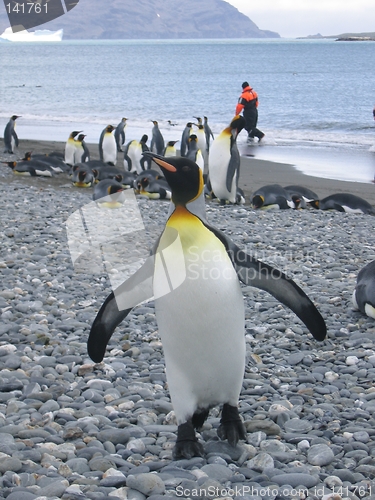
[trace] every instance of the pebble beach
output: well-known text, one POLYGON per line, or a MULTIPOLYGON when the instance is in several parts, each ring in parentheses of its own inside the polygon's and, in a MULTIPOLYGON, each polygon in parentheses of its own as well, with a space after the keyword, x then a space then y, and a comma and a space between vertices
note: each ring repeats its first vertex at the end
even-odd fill
MULTIPOLYGON (((248 500, 321 499, 329 500, 375 498, 375 321, 354 310, 351 299, 359 269, 375 258, 374 220, 373 216, 311 210, 254 211, 248 203, 242 206, 221 206, 213 201, 207 204, 207 221, 226 233, 238 246, 293 278, 317 306, 327 323, 327 340, 318 343, 291 311, 263 291, 242 286, 246 310, 245 330, 247 361, 239 407, 248 435, 235 449, 216 437, 221 413, 214 407, 199 436, 206 456, 174 461, 172 455, 177 429, 166 381, 164 359, 152 302, 135 307, 111 338, 103 363, 95 364, 88 357, 86 343, 92 322, 112 287, 107 273, 74 268, 70 255, 65 222, 75 212, 92 201, 92 190, 74 188, 63 174, 53 179, 16 177, 6 165, 0 165, 1 212, 0 303, 0 498, 11 500, 58 499, 122 499, 137 500, 169 498, 235 498, 248 500)), ((316 191, 322 197, 335 192, 351 192, 375 205, 374 185, 308 177, 290 166, 268 162, 258 163, 244 158, 240 183, 247 195, 265 183, 300 184, 316 191)), ((152 245, 165 224, 170 203, 138 197, 138 205, 145 228, 145 244, 152 245)), ((62 148, 61 144, 24 141, 26 150, 43 151, 62 148)))

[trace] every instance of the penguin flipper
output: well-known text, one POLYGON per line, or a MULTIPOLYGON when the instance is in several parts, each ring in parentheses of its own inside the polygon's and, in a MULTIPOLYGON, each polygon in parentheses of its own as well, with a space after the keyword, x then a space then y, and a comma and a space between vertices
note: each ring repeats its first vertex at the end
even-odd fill
POLYGON ((138 271, 137 271, 127 280, 108 296, 99 311, 95 319, 91 328, 87 344, 89 357, 95 362, 98 363, 102 361, 105 353, 106 347, 115 329, 126 317, 132 309, 134 307, 142 302, 150 299, 153 295, 152 281, 154 266, 154 257, 150 256, 138 271))
POLYGON ((207 226, 223 243, 231 260, 239 278, 243 283, 266 291, 293 311, 307 327, 315 339, 322 342, 326 336, 326 325, 322 316, 313 303, 305 293, 292 279, 288 278, 285 274, 269 265, 261 262, 243 251, 232 242, 227 236, 217 229, 207 226))
POLYGON ((18 147, 19 145, 19 141, 17 133, 13 130, 12 134, 15 141, 15 146, 18 147))
MULTIPOLYGON (((232 187, 233 179, 236 173, 239 169, 240 161, 240 156, 238 151, 237 148, 232 148, 232 152, 230 160, 228 166, 226 180, 226 187, 229 193, 230 192, 232 191, 232 187)), ((237 183, 238 181, 239 175, 237 175, 237 183)))

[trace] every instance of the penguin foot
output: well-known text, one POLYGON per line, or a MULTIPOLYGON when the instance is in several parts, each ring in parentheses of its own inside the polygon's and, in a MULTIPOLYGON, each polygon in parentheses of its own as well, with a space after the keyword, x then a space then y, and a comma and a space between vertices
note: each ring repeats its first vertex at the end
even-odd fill
POLYGON ((220 439, 223 440, 227 439, 229 444, 234 447, 235 447, 240 439, 245 441, 246 437, 246 431, 242 421, 239 414, 237 407, 231 406, 228 404, 224 404, 222 412, 221 422, 219 427, 217 433, 220 439))
POLYGON ((178 426, 177 439, 175 447, 173 451, 173 459, 176 460, 185 458, 189 459, 195 456, 204 457, 204 451, 203 446, 199 443, 197 438, 195 434, 194 427, 192 421, 188 421, 178 426))

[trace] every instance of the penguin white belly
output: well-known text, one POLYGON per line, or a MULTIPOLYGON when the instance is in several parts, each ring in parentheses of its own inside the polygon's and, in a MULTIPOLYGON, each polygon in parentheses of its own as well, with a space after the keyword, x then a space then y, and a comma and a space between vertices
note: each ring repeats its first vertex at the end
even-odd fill
POLYGON ((84 153, 84 150, 82 146, 77 146, 73 154, 74 162, 74 164, 79 163, 82 161, 82 157, 84 153))
POLYGON ((177 420, 179 424, 192 417, 195 411, 224 403, 237 406, 243 378, 245 358, 244 321, 244 307, 242 294, 236 273, 222 243, 196 218, 192 216, 194 226, 199 225, 198 238, 196 228, 184 222, 184 229, 172 245, 167 244, 175 238, 176 233, 165 231, 160 243, 164 250, 156 256, 154 286, 156 316, 164 350, 168 384, 177 420), (172 290, 166 294, 166 278, 172 290), (185 268, 181 269, 181 262, 185 264, 185 268))
POLYGON ((233 177, 232 183, 230 192, 226 187, 228 166, 231 159, 230 140, 230 136, 221 137, 219 136, 213 143, 210 149, 209 162, 209 176, 213 192, 218 199, 228 200, 233 203, 235 203, 236 199, 237 172, 233 177))
POLYGON ((103 140, 102 146, 103 152, 103 161, 106 163, 111 163, 116 164, 117 156, 117 148, 115 139, 113 135, 114 134, 105 134, 103 140))
POLYGON ((133 144, 129 146, 128 155, 131 160, 132 164, 132 172, 136 172, 139 174, 143 172, 143 170, 141 166, 140 161, 142 157, 142 150, 141 145, 138 143, 133 146, 133 144))
POLYGON ((74 157, 76 148, 75 144, 70 142, 70 140, 67 141, 65 148, 65 158, 64 156, 65 162, 69 165, 74 165, 75 162, 75 158, 74 157))

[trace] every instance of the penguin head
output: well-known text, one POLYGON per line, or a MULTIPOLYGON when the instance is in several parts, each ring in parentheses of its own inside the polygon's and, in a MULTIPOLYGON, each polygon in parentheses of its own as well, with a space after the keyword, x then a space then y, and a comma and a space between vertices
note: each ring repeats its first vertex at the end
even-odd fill
POLYGON ((70 138, 74 139, 77 135, 81 133, 83 131, 74 131, 70 134, 70 138))
POLYGON ((244 127, 246 123, 246 122, 243 116, 237 115, 236 115, 231 122, 229 127, 234 138, 236 138, 241 131, 244 127))
POLYGON ((111 133, 114 129, 115 131, 115 127, 111 125, 108 125, 105 130, 106 130, 107 133, 111 133))
POLYGON ((156 126, 157 127, 158 126, 158 122, 155 120, 151 120, 155 127, 156 126))
POLYGON ((13 161, 9 162, 1 162, 7 165, 11 168, 13 169, 17 166, 17 162, 13 161))
POLYGON ((25 157, 21 159, 24 161, 30 161, 32 156, 32 152, 26 152, 24 156, 25 157))
POLYGON ((144 134, 141 139, 140 142, 143 143, 147 143, 148 139, 148 135, 146 134, 144 134))
POLYGON ((77 139, 77 140, 81 142, 82 141, 83 141, 86 136, 85 134, 80 134, 77 139))
POLYGON ((168 141, 167 146, 172 147, 179 141, 177 140, 175 141, 168 141))
POLYGON ((176 206, 181 205, 183 206, 199 197, 204 187, 203 175, 201 170, 195 162, 184 157, 170 157, 166 158, 151 152, 145 152, 144 155, 152 158, 161 169, 172 191, 172 200, 176 206))
POLYGON ((252 200, 252 205, 254 209, 258 209, 262 207, 264 202, 264 197, 261 195, 255 195, 252 200))
POLYGON ((11 120, 15 121, 17 118, 22 117, 18 115, 12 115, 11 120))

